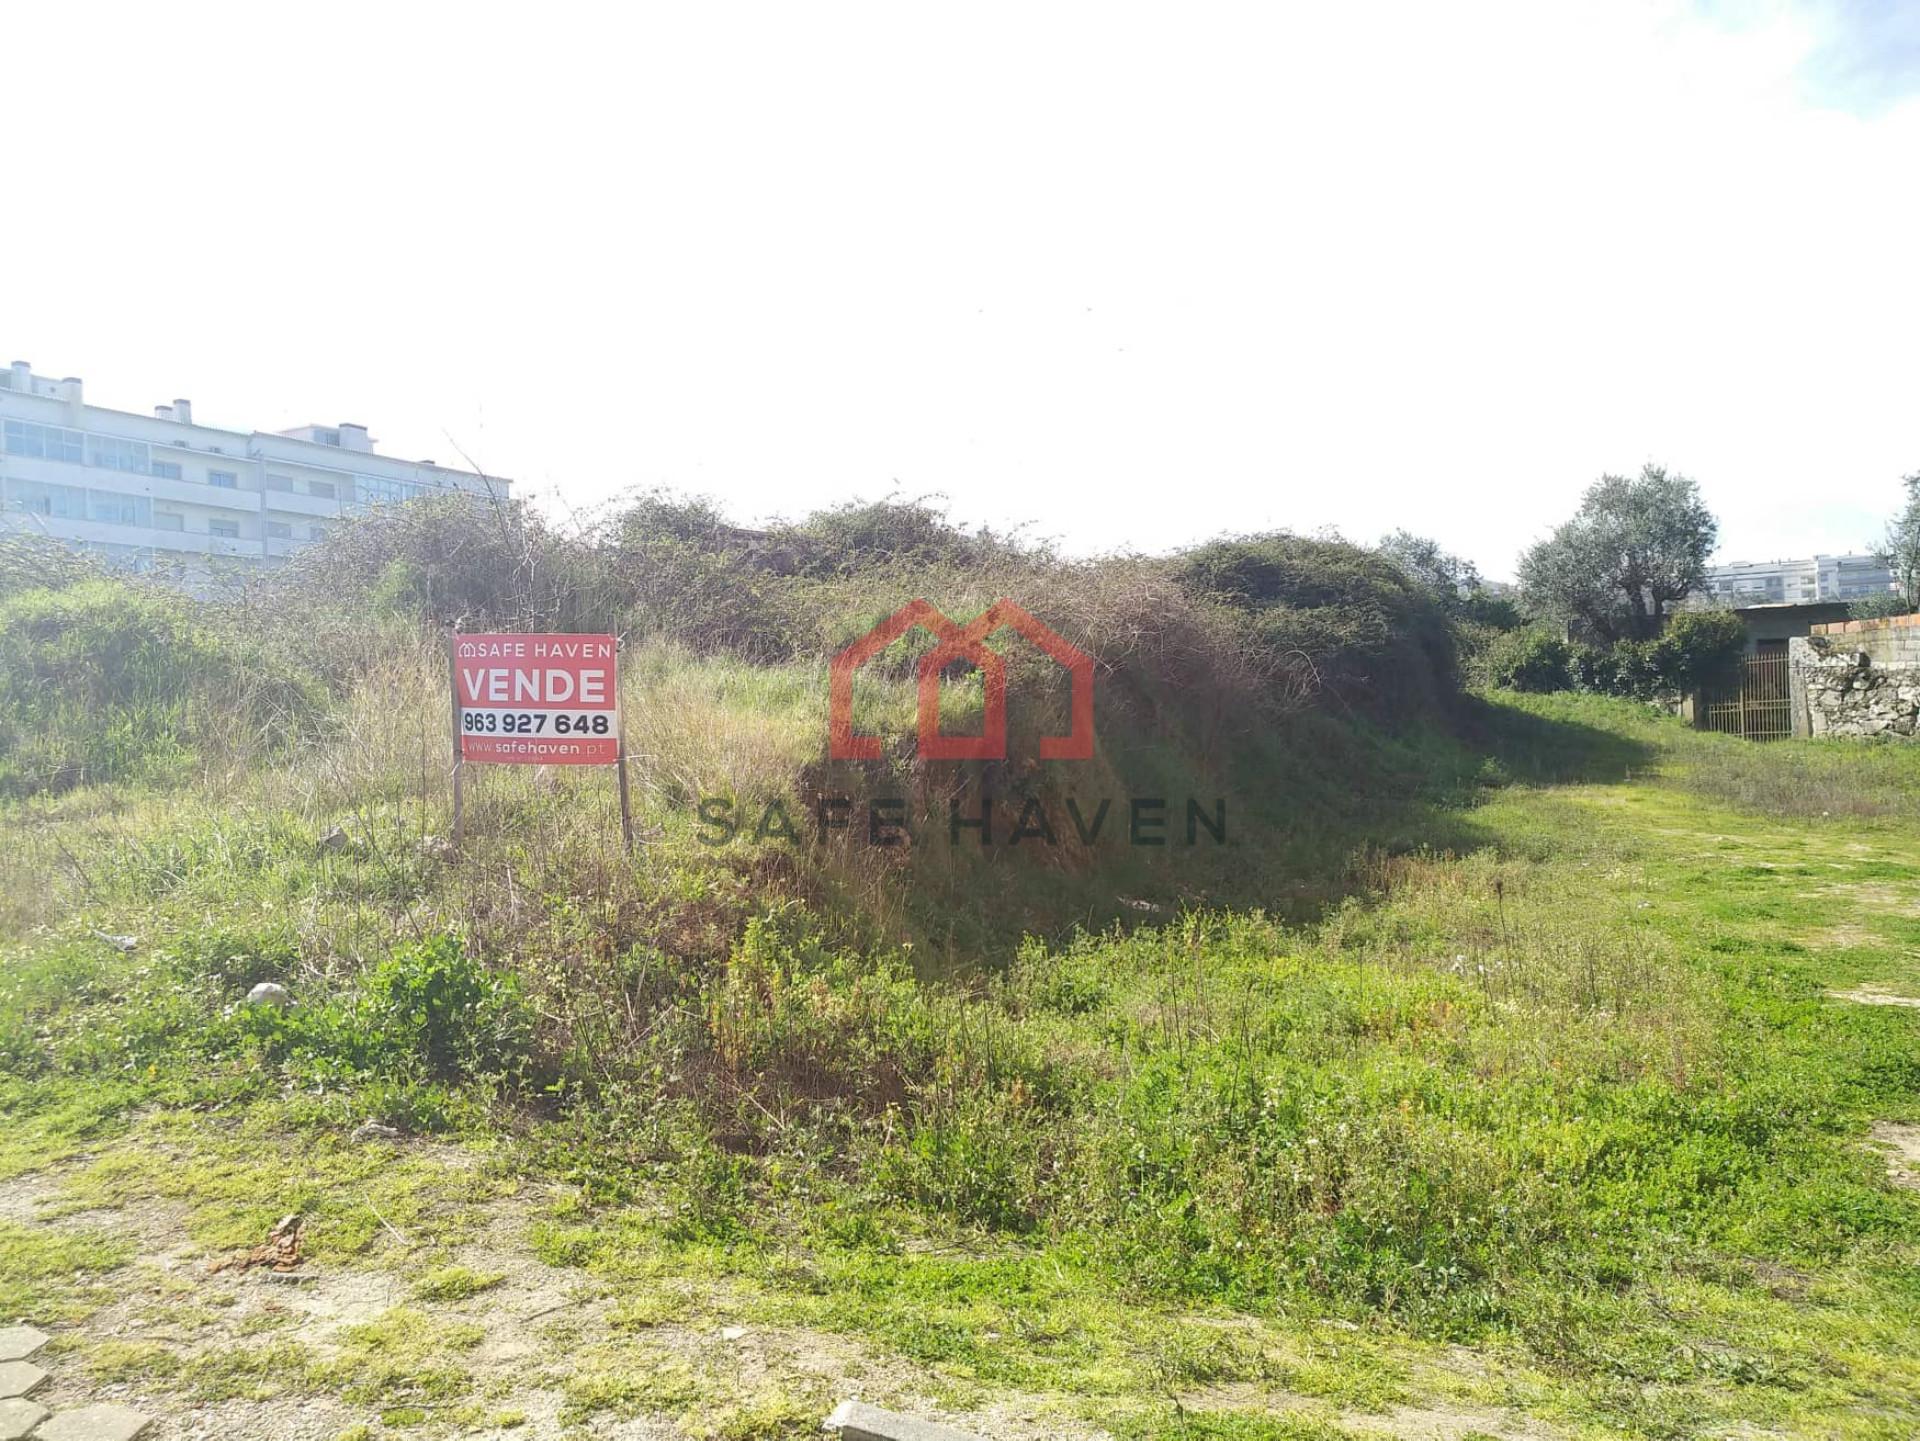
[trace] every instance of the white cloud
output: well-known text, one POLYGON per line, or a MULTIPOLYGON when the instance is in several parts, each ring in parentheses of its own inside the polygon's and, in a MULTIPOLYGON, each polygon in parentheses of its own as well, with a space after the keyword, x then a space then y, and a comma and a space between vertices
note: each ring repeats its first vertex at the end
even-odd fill
POLYGON ((393 453, 474 459, 580 506, 640 483, 702 490, 749 517, 888 491, 944 491, 967 519, 1032 520, 1078 547, 1159 548, 1230 528, 1335 526, 1362 539, 1405 525, 1508 574, 1518 548, 1565 516, 1592 477, 1655 458, 1698 477, 1722 519, 1726 551, 1748 557, 1857 546, 1877 533, 1900 473, 1920 465, 1916 428, 1920 104, 1886 99, 1850 112, 1810 98, 1803 78, 1823 32, 1797 11, 1729 22, 1688 8, 1511 4, 1459 7, 905 7, 888 5, 583 7, 33 8, 9 16, 9 141, 0 170, 12 214, 0 246, 0 340, 52 372, 85 374, 94 399, 135 409, 184 393, 216 424, 363 420, 393 453))

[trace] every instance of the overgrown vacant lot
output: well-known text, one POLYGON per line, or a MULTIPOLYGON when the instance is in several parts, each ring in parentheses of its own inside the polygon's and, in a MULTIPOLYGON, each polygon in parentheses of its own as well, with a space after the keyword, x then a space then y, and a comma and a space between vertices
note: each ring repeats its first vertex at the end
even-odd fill
MULTIPOLYGON (((1 869, 0 1314, 53 1329, 51 1397, 128 1397, 163 1417, 159 1435, 806 1436, 844 1394, 962 1419, 995 1436, 1911 1436, 1920 1421, 1920 1008, 1920 755, 1700 737, 1620 702, 1492 701, 1389 837, 1289 892, 1288 924, 1253 911, 1137 912, 1145 925, 960 957, 901 947, 926 920, 865 906, 858 876, 788 847, 703 849, 653 769, 645 809, 667 827, 629 868, 610 842, 604 778, 487 777, 466 854, 449 860, 422 837, 445 822, 435 786, 372 781, 354 769, 369 737, 208 790, 101 786, 10 803, 1 869), (210 1264, 257 1245, 284 1215, 304 1218, 294 1279, 210 1264), (264 979, 293 991, 288 1013, 239 1004, 264 979)), ((746 681, 684 665, 634 675, 663 714, 746 681)), ((761 678, 739 716, 778 715, 777 683, 761 678)))
MULTIPOLYGON (((896 503, 841 508, 753 538, 699 505, 645 500, 592 533, 558 537, 525 512, 416 505, 349 524, 233 605, 197 605, 48 551, 0 550, 0 1308, 55 1331, 48 1400, 133 1399, 176 1435, 805 1436, 847 1394, 959 1418, 992 1437, 1909 1435, 1916 1424, 1916 930, 1920 756, 1896 749, 1752 745, 1693 734, 1623 703, 1473 698, 1459 676, 1488 639, 1459 605, 1374 550, 1281 534, 1227 540, 1172 557, 1072 561, 896 503), (624 703, 645 846, 622 855, 608 776, 497 768, 473 777, 464 846, 447 845, 445 626, 625 632, 624 703), (930 762, 915 747, 917 640, 896 641, 855 682, 855 723, 885 739, 875 762, 825 758, 826 657, 914 594, 970 617, 1001 595, 1032 597, 1099 660, 1095 757, 1038 762, 1036 737, 1066 728, 1059 669, 1011 640, 1008 761, 930 762), (1148 847, 1071 839, 1065 809, 1142 796, 1223 806, 1231 839, 1148 847), (910 846, 816 826, 832 796, 905 796, 920 817, 910 846), (977 816, 995 797, 994 845, 949 840, 947 805, 977 816), (1051 811, 1058 841, 1009 834, 1027 802, 1051 811), (717 798, 746 824, 721 845, 698 817, 717 798), (290 1008, 245 1004, 258 983, 284 987, 290 1008), (752 825, 777 802, 798 830, 752 825)), ((979 675, 946 675, 945 729, 980 725, 979 675)))

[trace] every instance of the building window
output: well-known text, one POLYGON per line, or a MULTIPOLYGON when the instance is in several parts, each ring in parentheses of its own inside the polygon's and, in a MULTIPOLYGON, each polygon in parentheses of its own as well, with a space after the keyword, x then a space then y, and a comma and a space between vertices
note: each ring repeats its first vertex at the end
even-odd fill
POLYGON ((269 491, 292 492, 294 488, 291 477, 269 473, 264 478, 264 488, 269 491))
POLYGON ((170 462, 154 461, 151 466, 151 472, 155 477, 177 480, 182 479, 182 469, 179 463, 170 462))
POLYGON ((144 443, 115 437, 94 435, 87 437, 87 463, 95 467, 128 473, 145 474, 149 471, 148 446, 144 443))
POLYGON ((237 475, 232 472, 217 470, 209 470, 207 477, 208 484, 215 487, 233 489, 237 488, 237 475))
POLYGON ((230 520, 211 519, 208 524, 208 532, 209 536, 237 539, 240 535, 238 522, 230 520))
POLYGON ((308 480, 308 494, 323 498, 334 498, 336 494, 336 487, 332 481, 314 480, 308 480))
POLYGON ((338 447, 341 443, 341 432, 336 428, 325 428, 315 427, 312 432, 315 442, 320 444, 338 447))
POLYGON ((416 483, 389 479, 359 476, 355 480, 356 493, 363 499, 373 503, 400 503, 414 498, 425 489, 416 483))
POLYGON ((153 528, 160 531, 177 532, 184 532, 184 518, 181 514, 162 511, 156 511, 153 518, 153 528))
POLYGON ((147 498, 106 492, 90 491, 87 495, 87 518, 94 522, 123 525, 148 525, 150 517, 150 502, 147 498))
POLYGON ((52 518, 81 519, 85 517, 85 492, 77 487, 50 485, 38 482, 15 480, 8 485, 8 505, 10 509, 52 518))
POLYGON ((292 539, 292 528, 290 523, 284 522, 268 521, 265 525, 265 533, 269 538, 292 539))
POLYGON ((10 419, 4 422, 3 441, 5 450, 11 454, 78 464, 83 460, 83 437, 79 432, 10 419))
POLYGON ((311 539, 316 541, 323 540, 327 534, 327 529, 323 525, 317 524, 312 524, 309 529, 309 534, 311 539))

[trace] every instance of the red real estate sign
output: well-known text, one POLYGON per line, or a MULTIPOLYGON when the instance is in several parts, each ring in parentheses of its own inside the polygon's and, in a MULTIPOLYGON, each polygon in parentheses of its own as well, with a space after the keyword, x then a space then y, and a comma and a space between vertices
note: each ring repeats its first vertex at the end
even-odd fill
POLYGON ((454 637, 454 673, 461 759, 472 763, 616 765, 620 759, 616 637, 596 634, 475 634, 454 637))

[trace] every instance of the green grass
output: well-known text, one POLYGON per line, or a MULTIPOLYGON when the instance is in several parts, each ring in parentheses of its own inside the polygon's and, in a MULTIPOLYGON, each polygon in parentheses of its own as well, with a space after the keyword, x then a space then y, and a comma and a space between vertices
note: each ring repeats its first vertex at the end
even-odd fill
MULTIPOLYGON (((38 898, 13 896, 0 968, 0 1181, 56 1172, 67 1207, 168 1201, 206 1254, 253 1243, 285 1211, 307 1214, 318 1259, 401 1272, 413 1299, 318 1358, 269 1333, 220 1361, 95 1348, 98 1372, 199 1394, 242 1394, 273 1366, 297 1388, 346 1397, 397 1428, 485 1410, 467 1355, 502 1270, 465 1254, 504 1195, 542 1195, 524 1244, 543 1262, 615 1297, 604 1325, 556 1335, 552 1374, 572 1418, 662 1412, 720 1436, 800 1435, 820 1396, 804 1385, 752 1394, 670 1338, 739 1324, 846 1336, 909 1368, 957 1409, 1006 1398, 1131 1436, 1335 1436, 1398 1406, 1511 1407, 1575 1434, 1686 1437, 1750 1426, 1793 1435, 1904 1436, 1920 1415, 1920 1192, 1895 1187, 1864 1139, 1874 1122, 1920 1121, 1920 1013, 1828 998, 1860 983, 1920 994, 1920 751, 1796 743, 1760 747, 1690 732, 1627 703, 1553 696, 1475 702, 1461 743, 1350 733, 1358 820, 1333 816, 1340 786, 1301 757, 1270 767, 1261 838, 1303 817, 1295 849, 1263 839, 1212 879, 1235 905, 1193 904, 1136 927, 1055 925, 1017 947, 956 947, 928 961, 925 916, 862 908, 862 878, 830 857, 703 850, 679 819, 630 867, 578 817, 592 779, 489 776, 473 849, 450 865, 417 843, 438 821, 400 781, 332 802, 269 777, 236 796, 102 789, 12 806, 0 881, 54 876, 38 898), (449 1167, 414 1145, 347 1139, 368 1118, 482 1151, 485 1165, 449 1167), (302 1003, 291 1020, 236 1009, 248 985, 286 983, 302 1003), (139 935, 129 957, 93 933, 139 935), (314 844, 339 819, 351 845, 314 844)), ((105 1303, 128 1246, 0 1223, 0 1312, 76 1322, 105 1303)), ((786 681, 661 663, 709 707, 740 686, 742 713, 800 714, 786 681)), ((1068 916, 1103 875, 1038 871, 1014 879, 1019 907, 1068 916)), ((927 873, 928 907, 975 872, 927 873)))

